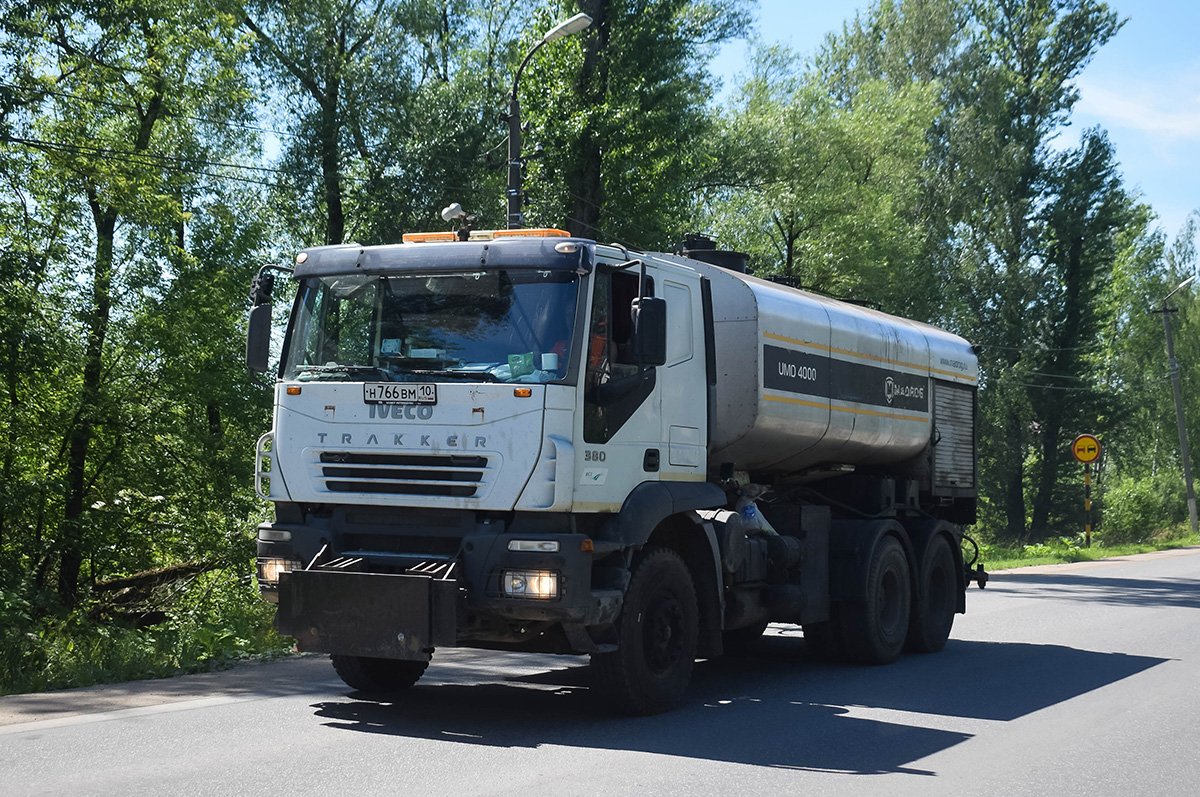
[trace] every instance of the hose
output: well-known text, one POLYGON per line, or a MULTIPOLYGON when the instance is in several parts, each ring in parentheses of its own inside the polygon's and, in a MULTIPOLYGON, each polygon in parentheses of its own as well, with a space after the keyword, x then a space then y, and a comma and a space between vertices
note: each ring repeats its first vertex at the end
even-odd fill
POLYGON ((974 555, 970 562, 968 562, 965 566, 968 570, 974 567, 980 556, 980 548, 977 542, 965 532, 962 536, 964 540, 970 543, 974 549, 974 555))

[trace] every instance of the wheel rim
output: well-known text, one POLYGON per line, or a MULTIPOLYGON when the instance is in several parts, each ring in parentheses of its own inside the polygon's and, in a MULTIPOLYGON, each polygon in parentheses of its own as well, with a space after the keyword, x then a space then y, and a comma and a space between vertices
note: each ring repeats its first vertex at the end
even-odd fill
POLYGON ((674 668, 681 658, 684 640, 683 615, 682 607, 674 595, 666 592, 660 592, 655 595, 646 612, 643 625, 643 642, 646 662, 650 672, 656 676, 662 676, 674 668))

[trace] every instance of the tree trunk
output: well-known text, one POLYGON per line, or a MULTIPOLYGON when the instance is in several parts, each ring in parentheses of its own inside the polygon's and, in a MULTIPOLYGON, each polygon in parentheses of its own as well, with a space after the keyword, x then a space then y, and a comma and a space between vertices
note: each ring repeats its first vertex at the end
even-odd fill
MULTIPOLYGON (((603 154, 599 143, 603 136, 590 121, 578 139, 578 156, 566 174, 566 183, 569 194, 567 205, 571 208, 571 216, 566 221, 567 230, 575 237, 599 238, 602 233, 604 196, 603 181, 603 154)), ((608 0, 580 0, 580 9, 594 19, 591 29, 584 34, 584 59, 577 86, 577 91, 585 107, 603 106, 607 93, 607 68, 603 57, 610 35, 608 20, 608 0)))
POLYGON ((321 164, 327 213, 326 244, 343 244, 345 224, 340 177, 339 133, 340 127, 337 112, 338 95, 336 87, 331 87, 322 111, 321 164))
POLYGON ((220 405, 215 401, 209 401, 206 407, 206 411, 209 434, 211 440, 213 444, 219 447, 223 436, 223 428, 220 409, 220 405))
POLYGON ((97 235, 90 311, 87 318, 88 329, 80 403, 75 421, 67 431, 67 480, 63 522, 60 538, 60 566, 58 582, 58 596, 65 605, 73 606, 78 598, 79 576, 84 557, 84 510, 88 453, 97 419, 97 399, 102 389, 103 355, 111 309, 114 256, 114 237, 117 215, 115 211, 102 206, 95 191, 89 188, 89 200, 97 235))

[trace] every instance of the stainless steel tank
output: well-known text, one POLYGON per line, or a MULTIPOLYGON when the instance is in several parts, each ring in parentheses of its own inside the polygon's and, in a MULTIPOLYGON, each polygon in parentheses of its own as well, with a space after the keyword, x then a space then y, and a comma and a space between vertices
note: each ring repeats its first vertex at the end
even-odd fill
POLYGON ((939 328, 787 287, 690 259, 688 263, 711 281, 714 318, 717 383, 710 398, 711 425, 710 464, 733 462, 738 469, 793 472, 829 464, 882 464, 907 460, 943 437, 970 445, 973 434, 973 411, 963 418, 963 408, 973 409, 978 360, 967 341, 939 328))

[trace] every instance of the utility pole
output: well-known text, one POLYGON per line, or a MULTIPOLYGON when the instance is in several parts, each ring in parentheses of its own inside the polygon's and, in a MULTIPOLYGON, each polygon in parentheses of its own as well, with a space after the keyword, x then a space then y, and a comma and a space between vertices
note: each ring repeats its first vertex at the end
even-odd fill
POLYGON ((1193 275, 1182 282, 1162 300, 1162 308, 1151 312, 1159 312, 1163 315, 1170 374, 1175 402, 1181 454, 1185 480, 1187 502, 1192 532, 1194 534, 1200 533, 1200 524, 1198 520, 1196 500, 1194 490, 1186 428, 1183 408, 1178 364, 1174 356, 1173 341, 1169 314, 1177 312, 1177 308, 1167 308, 1167 299, 1197 278, 1193 275))

